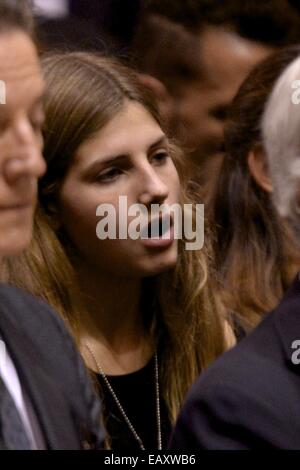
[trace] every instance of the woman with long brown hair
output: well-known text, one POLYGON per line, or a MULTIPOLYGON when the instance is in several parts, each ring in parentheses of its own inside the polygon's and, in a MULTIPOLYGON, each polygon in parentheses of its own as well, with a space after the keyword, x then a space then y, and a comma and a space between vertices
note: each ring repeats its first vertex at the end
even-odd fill
POLYGON ((216 262, 216 266, 226 306, 234 315, 246 331, 254 327, 264 315, 275 307, 292 281, 299 268, 300 261, 299 252, 292 239, 286 224, 282 221, 274 207, 271 196, 272 190, 264 150, 261 143, 261 120, 265 105, 275 82, 284 69, 300 52, 300 46, 294 46, 282 50, 271 56, 256 67, 241 86, 231 106, 225 131, 225 156, 210 207, 210 219, 216 230, 214 247, 216 262))
POLYGON ((183 239, 176 240, 170 230, 164 240, 161 232, 156 239, 96 239, 96 210, 99 205, 110 204, 118 211, 118 198, 125 195, 130 205, 138 203, 150 208, 152 204, 184 204, 192 201, 185 174, 182 170, 179 150, 167 139, 159 114, 151 96, 139 84, 136 74, 113 60, 85 53, 52 55, 42 61, 48 89, 45 102, 44 152, 48 170, 40 185, 40 206, 36 216, 36 229, 32 245, 24 257, 6 264, 5 279, 45 298, 63 315, 76 339, 87 366, 94 374, 106 411, 104 418, 108 433, 107 445, 114 449, 162 448, 166 446, 171 429, 187 391, 200 372, 228 347, 227 322, 208 275, 209 255, 208 239, 203 250, 187 251, 183 239))

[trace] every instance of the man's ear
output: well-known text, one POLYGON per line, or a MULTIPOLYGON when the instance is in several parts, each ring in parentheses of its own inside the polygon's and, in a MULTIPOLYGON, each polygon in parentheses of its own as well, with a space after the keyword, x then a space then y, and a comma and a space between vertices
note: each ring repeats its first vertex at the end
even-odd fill
POLYGON ((161 112, 164 117, 169 120, 172 112, 173 104, 173 100, 166 87, 160 80, 151 75, 138 73, 138 76, 141 83, 152 91, 156 98, 161 112))
POLYGON ((257 144, 249 151, 247 159, 248 165, 249 170, 251 175, 258 185, 265 191, 269 193, 273 192, 273 187, 269 172, 267 158, 262 144, 257 144))

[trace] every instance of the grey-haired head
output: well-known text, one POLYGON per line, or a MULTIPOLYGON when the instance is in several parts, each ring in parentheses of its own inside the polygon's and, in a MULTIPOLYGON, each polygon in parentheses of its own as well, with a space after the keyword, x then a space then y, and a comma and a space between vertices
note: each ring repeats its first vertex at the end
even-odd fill
POLYGON ((288 220, 300 241, 300 108, 297 94, 299 97, 300 61, 299 55, 282 73, 275 85, 266 106, 262 121, 263 139, 268 161, 268 164, 273 186, 273 197, 274 203, 280 215, 288 220))

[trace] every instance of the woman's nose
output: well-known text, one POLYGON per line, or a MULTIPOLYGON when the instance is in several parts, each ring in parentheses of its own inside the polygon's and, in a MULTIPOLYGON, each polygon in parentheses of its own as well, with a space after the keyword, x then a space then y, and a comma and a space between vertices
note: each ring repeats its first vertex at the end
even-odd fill
POLYGON ((150 164, 149 167, 143 169, 143 170, 139 176, 140 186, 139 203, 147 206, 153 203, 163 203, 168 196, 169 192, 168 187, 159 174, 155 170, 150 164))

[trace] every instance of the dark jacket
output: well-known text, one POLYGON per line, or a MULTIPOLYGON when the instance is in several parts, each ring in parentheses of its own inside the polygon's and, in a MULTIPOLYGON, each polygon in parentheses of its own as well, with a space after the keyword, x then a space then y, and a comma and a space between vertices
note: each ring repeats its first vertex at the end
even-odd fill
POLYGON ((204 449, 256 449, 261 448, 300 449, 300 366, 292 362, 292 355, 297 352, 292 347, 293 342, 300 339, 300 282, 298 277, 278 307, 262 321, 258 327, 235 347, 220 358, 205 372, 201 376, 192 388, 184 405, 176 426, 170 448, 181 450, 204 449))
MULTIPOLYGON (((103 434, 100 424, 100 404, 93 391, 83 363, 62 321, 54 311, 45 303, 16 288, 0 283, 0 333, 7 346, 8 350, 16 368, 22 386, 26 391, 32 404, 48 449, 75 449, 102 448, 103 434)), ((5 447, 5 436, 3 436, 1 423, 4 418, 0 411, 0 449, 5 447)))

